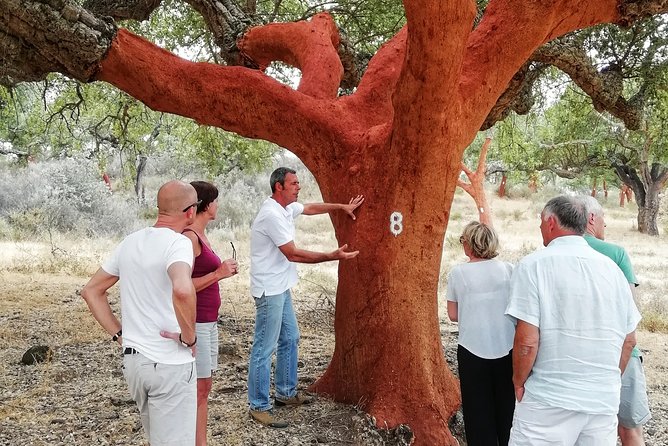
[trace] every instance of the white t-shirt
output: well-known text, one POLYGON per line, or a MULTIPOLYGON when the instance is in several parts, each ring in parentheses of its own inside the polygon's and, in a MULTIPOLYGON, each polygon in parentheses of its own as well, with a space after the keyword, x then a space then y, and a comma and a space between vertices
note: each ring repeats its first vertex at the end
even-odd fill
POLYGON ((160 336, 160 331, 180 332, 173 305, 172 285, 167 270, 174 262, 184 262, 192 267, 194 254, 190 240, 184 236, 168 228, 148 227, 131 234, 122 241, 102 267, 107 273, 119 277, 121 304, 121 316, 124 347, 132 347, 151 360, 162 364, 182 364, 194 361, 191 351, 173 340, 160 336))
POLYGON ((261 297, 264 293, 268 296, 281 294, 296 285, 298 279, 296 265, 288 260, 278 247, 294 240, 295 234, 294 218, 300 215, 304 209, 303 205, 296 202, 292 203, 285 208, 270 197, 264 201, 252 225, 250 246, 251 252, 251 266, 250 270, 251 282, 251 294, 255 297, 261 297))
POLYGON ((635 305, 625 276, 613 261, 589 247, 582 236, 563 236, 553 240, 547 248, 526 256, 515 268, 511 282, 511 297, 506 313, 539 328, 539 344, 533 368, 525 384, 525 390, 536 400, 549 406, 591 414, 612 415, 618 413, 621 383, 619 364, 623 342, 627 334, 633 332, 641 317, 635 305))
POLYGON ((513 268, 511 264, 494 259, 455 265, 448 276, 446 296, 448 301, 457 302, 459 331, 458 343, 476 356, 486 359, 496 359, 507 355, 512 348, 514 338, 515 328, 512 318, 505 315, 510 289, 510 280, 513 268))

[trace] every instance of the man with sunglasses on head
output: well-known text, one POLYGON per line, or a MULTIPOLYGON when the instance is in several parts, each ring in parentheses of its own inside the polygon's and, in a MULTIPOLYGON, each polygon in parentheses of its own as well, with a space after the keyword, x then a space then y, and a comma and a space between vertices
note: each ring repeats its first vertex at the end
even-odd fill
POLYGON ((286 422, 275 418, 269 396, 272 355, 276 351, 275 386, 275 405, 292 407, 310 403, 312 399, 297 392, 297 373, 299 330, 293 307, 290 289, 297 284, 296 263, 317 263, 329 261, 353 259, 359 251, 347 251, 347 244, 331 252, 315 252, 298 248, 294 241, 295 232, 294 219, 301 214, 314 215, 338 211, 343 211, 355 220, 354 212, 365 199, 360 195, 350 200, 348 204, 313 203, 303 205, 297 202, 300 186, 295 170, 282 167, 271 173, 270 182, 272 195, 265 200, 253 223, 251 231, 251 291, 256 307, 255 332, 250 358, 248 384, 248 394, 251 417, 265 426, 277 428, 288 427, 286 422))
POLYGON ((197 375, 194 360, 197 340, 195 332, 196 297, 191 275, 193 260, 193 249, 190 240, 180 233, 193 221, 198 203, 197 194, 192 185, 179 181, 169 181, 158 190, 158 217, 154 226, 142 229, 126 237, 85 286, 81 293, 94 317, 107 332, 112 339, 123 347, 123 372, 131 395, 139 409, 141 421, 151 446, 191 446, 195 444, 197 375), (109 303, 107 291, 120 279, 121 321, 114 314, 109 303))

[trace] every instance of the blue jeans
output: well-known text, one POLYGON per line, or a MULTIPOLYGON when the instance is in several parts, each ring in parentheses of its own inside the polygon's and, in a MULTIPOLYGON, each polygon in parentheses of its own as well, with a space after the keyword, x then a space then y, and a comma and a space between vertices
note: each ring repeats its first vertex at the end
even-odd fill
POLYGON ((250 357, 248 384, 248 397, 251 410, 265 411, 272 408, 269 397, 272 354, 276 351, 275 384, 275 396, 279 398, 291 398, 296 396, 299 331, 289 289, 281 294, 254 298, 256 307, 255 330, 254 339, 250 357))

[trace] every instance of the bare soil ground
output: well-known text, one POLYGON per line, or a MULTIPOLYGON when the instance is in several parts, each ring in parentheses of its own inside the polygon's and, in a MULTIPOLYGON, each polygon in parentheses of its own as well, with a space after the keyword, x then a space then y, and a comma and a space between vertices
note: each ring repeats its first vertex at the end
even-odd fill
MULTIPOLYGON (((146 445, 135 404, 129 398, 122 375, 120 349, 101 332, 78 293, 87 278, 57 275, 12 273, 2 272, 0 276, 0 377, 0 445, 146 445), (49 345, 53 350, 52 360, 36 365, 24 365, 19 362, 25 351, 33 345, 49 345)), ((294 409, 281 409, 276 412, 292 423, 288 429, 275 430, 262 427, 248 418, 246 397, 247 358, 252 340, 253 324, 252 303, 244 296, 235 301, 228 300, 219 322, 221 340, 219 370, 215 375, 210 404, 209 443, 213 445, 309 445, 313 444, 356 445, 408 444, 402 431, 384 432, 374 429, 366 415, 352 407, 320 398, 316 404, 294 409)), ((309 308, 303 305, 299 317, 303 334, 299 367, 300 387, 305 388, 324 371, 334 348, 329 307, 309 308)), ((111 295, 117 311, 117 296, 111 295)))
MULTIPOLYGON (((42 243, 0 242, 0 445, 146 445, 135 405, 129 398, 120 369, 121 357, 118 346, 112 343, 90 315, 78 292, 115 242, 97 241, 68 245, 63 241, 55 240, 61 248, 51 253, 53 247, 42 243), (20 361, 25 351, 33 345, 49 345, 53 350, 52 360, 36 365, 23 365, 20 361)), ((254 307, 248 292, 248 272, 221 283, 223 302, 219 319, 221 354, 210 400, 209 444, 227 446, 298 445, 401 445, 410 442, 410 433, 405 428, 389 432, 376 430, 366 415, 355 407, 320 399, 313 405, 295 409, 280 409, 278 413, 292 423, 287 430, 274 430, 258 426, 247 414, 246 389, 247 359, 252 340, 254 307)), ((295 302, 302 335, 299 370, 300 387, 304 389, 324 372, 333 351, 334 339, 332 324, 336 265, 302 266, 300 284, 295 291, 295 302)), ((629 251, 641 284, 641 302, 645 310, 665 312, 668 290, 665 277, 665 256, 668 246, 667 237, 649 238, 639 235, 633 228, 634 208, 622 210, 611 207, 608 213, 608 239, 623 244, 629 251)), ((668 335, 641 330, 637 341, 644 353, 649 395, 653 418, 645 427, 647 446, 667 446, 668 440, 668 335)), ((504 246, 501 257, 512 262, 540 247, 537 215, 544 200, 500 200, 492 198, 496 225, 504 246)), ((469 197, 457 195, 445 243, 441 290, 450 265, 464 261, 457 239, 463 226, 477 217, 469 197)), ((315 249, 331 249, 334 245, 330 223, 324 217, 312 217, 299 224, 297 243, 315 249)), ((456 371, 455 355, 457 326, 447 320, 443 295, 439 292, 439 302, 442 340, 451 368, 456 371)), ((218 234, 214 231, 211 238, 215 246, 228 246, 227 240, 233 238, 239 252, 242 271, 248 269, 247 234, 218 234)), ((116 288, 110 296, 114 307, 118 311, 118 296, 116 288)), ((454 431, 463 445, 460 428, 457 424, 454 431)))
MULTIPOLYGON (((120 369, 121 359, 119 348, 107 339, 92 319, 78 292, 86 278, 44 274, 0 273, 0 280, 0 389, 0 445, 145 445, 136 407, 129 398, 120 369), (51 361, 35 365, 20 364, 23 353, 32 345, 50 345, 54 351, 51 361)), ((246 398, 247 357, 252 339, 253 320, 250 303, 240 301, 246 297, 239 296, 239 301, 228 300, 220 318, 221 344, 220 370, 215 375, 210 405, 209 443, 213 445, 283 445, 290 446, 320 444, 343 445, 406 445, 410 435, 402 431, 384 432, 375 430, 366 416, 355 408, 320 398, 315 405, 294 409, 280 409, 278 413, 292 423, 287 430, 273 430, 259 426, 248 417, 246 398)), ((647 446, 665 446, 668 442, 668 361, 668 335, 640 331, 639 342, 643 347, 653 418, 646 427, 647 446)), ((305 388, 325 370, 333 349, 333 335, 327 307, 311 307, 302 297, 297 302, 303 336, 300 351, 300 387, 305 388)), ((442 339, 452 365, 455 369, 456 326, 443 320, 442 339)))

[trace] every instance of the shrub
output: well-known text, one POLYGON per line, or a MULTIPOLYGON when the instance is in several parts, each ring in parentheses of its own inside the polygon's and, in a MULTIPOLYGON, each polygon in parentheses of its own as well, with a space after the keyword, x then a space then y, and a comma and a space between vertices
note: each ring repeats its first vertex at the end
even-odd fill
POLYGON ((269 180, 270 172, 259 174, 248 174, 239 170, 234 170, 222 176, 217 177, 213 182, 219 190, 217 218, 212 227, 223 227, 229 229, 244 227, 249 229, 263 201, 270 195, 269 180))
POLYGON ((84 236, 118 235, 126 233, 136 223, 136 204, 119 196, 112 195, 104 183, 94 163, 89 160, 68 158, 59 160, 31 164, 23 168, 4 168, 0 180, 0 218, 6 219, 14 230, 14 238, 24 238, 51 232, 77 232, 84 236))

